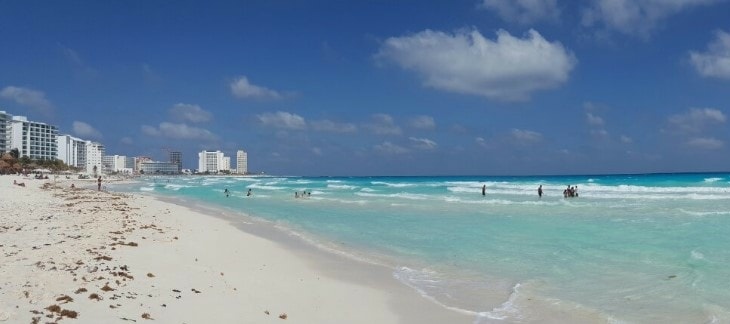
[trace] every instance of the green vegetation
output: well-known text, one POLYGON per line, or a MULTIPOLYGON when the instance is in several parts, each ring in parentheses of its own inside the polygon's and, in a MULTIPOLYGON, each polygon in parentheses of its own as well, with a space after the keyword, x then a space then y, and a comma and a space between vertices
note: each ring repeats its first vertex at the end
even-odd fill
POLYGON ((0 156, 0 174, 9 174, 23 172, 31 172, 36 169, 47 169, 52 172, 67 171, 78 171, 77 168, 71 167, 67 165, 62 161, 58 159, 43 159, 33 160, 26 156, 18 157, 18 153, 17 148, 1 155, 0 156))

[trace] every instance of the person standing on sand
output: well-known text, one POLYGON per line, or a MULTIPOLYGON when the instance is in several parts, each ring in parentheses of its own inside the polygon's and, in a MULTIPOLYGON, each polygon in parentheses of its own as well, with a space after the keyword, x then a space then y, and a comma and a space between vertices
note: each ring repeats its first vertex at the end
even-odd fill
POLYGON ((101 189, 102 178, 103 177, 99 176, 97 181, 98 187, 98 191, 102 190, 101 189))
POLYGON ((486 194, 486 185, 483 185, 482 190, 482 195, 485 196, 486 194))

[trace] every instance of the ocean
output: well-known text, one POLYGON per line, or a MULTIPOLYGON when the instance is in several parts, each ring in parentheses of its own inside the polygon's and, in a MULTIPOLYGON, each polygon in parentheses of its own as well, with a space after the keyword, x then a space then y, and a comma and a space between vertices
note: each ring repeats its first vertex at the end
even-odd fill
POLYGON ((730 173, 676 174, 499 177, 485 176, 387 177, 243 177, 208 176, 146 177, 131 190, 181 198, 242 213, 267 222, 320 248, 366 262, 377 263, 392 269, 393 277, 440 306, 473 315, 476 323, 505 323, 538 322, 543 318, 574 318, 574 322, 647 323, 730 323, 730 173), (577 186, 579 197, 563 198, 563 190, 568 186, 577 186), (538 198, 537 189, 542 184, 544 196, 538 198), (298 199, 294 193, 309 192, 298 199), (481 193, 482 185, 486 185, 486 196, 481 193), (230 198, 223 193, 230 189, 230 198))

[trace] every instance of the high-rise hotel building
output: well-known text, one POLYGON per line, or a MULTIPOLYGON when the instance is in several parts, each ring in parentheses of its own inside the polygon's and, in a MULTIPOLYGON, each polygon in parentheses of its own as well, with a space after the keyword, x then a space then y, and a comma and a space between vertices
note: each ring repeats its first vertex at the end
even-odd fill
POLYGON ((225 157, 221 151, 202 151, 198 154, 199 156, 198 172, 203 173, 208 172, 212 173, 216 173, 222 171, 230 170, 230 157, 225 157))
POLYGON ((10 134, 8 130, 10 125, 8 123, 11 118, 11 116, 4 111, 0 111, 0 155, 11 150, 9 146, 9 138, 10 134))
POLYGON ((178 151, 170 151, 169 154, 169 162, 173 163, 178 165, 178 168, 177 173, 181 172, 182 168, 182 153, 178 151))
POLYGON ((57 158, 57 145, 56 138, 58 134, 58 130, 56 126, 43 123, 30 121, 24 116, 13 116, 10 122, 10 150, 17 148, 20 156, 27 156, 34 160, 52 160, 57 158))
POLYGON ((79 168, 88 174, 103 174, 104 170, 102 158, 105 154, 105 148, 102 144, 95 142, 83 140, 69 135, 62 135, 57 137, 57 157, 67 165, 79 168))
POLYGON ((236 161, 237 162, 236 167, 236 172, 239 174, 246 174, 248 171, 247 162, 247 152, 246 152, 242 150, 238 150, 237 152, 236 161))
POLYGON ((57 158, 69 166, 86 169, 86 141, 69 135, 61 135, 57 137, 57 158))

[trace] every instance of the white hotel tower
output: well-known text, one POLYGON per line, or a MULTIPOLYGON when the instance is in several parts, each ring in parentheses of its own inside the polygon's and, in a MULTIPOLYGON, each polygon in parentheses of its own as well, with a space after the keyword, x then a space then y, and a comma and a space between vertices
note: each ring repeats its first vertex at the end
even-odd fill
POLYGON ((101 174, 104 172, 102 158, 105 154, 105 149, 103 145, 99 143, 80 139, 69 135, 62 135, 57 137, 57 143, 58 149, 57 158, 61 160, 68 165, 76 167, 88 174, 94 174, 94 167, 96 167, 96 174, 101 174))
POLYGON ((13 116, 10 122, 10 149, 18 149, 20 157, 27 156, 34 160, 38 159, 43 160, 52 160, 57 158, 57 144, 56 139, 58 132, 57 127, 49 124, 38 122, 28 121, 26 116, 13 116))
POLYGON ((198 154, 199 158, 198 171, 200 173, 206 173, 204 172, 216 173, 220 171, 225 171, 230 170, 230 157, 225 157, 221 151, 202 151, 198 154))
POLYGON ((239 150, 237 151, 236 168, 236 173, 241 174, 245 174, 248 172, 247 163, 247 154, 248 153, 243 150, 239 150))

